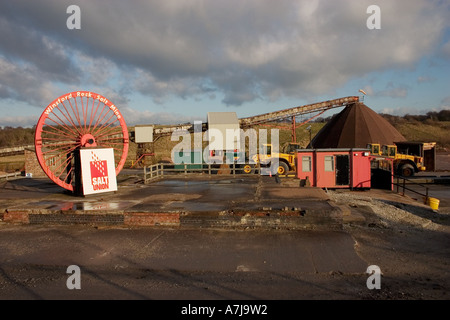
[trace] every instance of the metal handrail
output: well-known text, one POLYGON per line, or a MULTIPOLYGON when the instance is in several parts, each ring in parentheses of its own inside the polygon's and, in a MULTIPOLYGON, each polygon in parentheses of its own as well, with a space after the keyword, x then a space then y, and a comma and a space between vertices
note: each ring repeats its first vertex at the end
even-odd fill
POLYGON ((410 179, 404 177, 393 175, 391 176, 397 179, 397 183, 392 184, 397 186, 396 191, 398 193, 400 193, 399 189, 400 187, 404 190, 402 190, 402 194, 404 197, 405 193, 405 190, 418 194, 425 197, 425 202, 427 202, 429 197, 429 188, 426 186, 422 184, 416 182, 410 179), (406 187, 406 181, 409 181, 411 184, 420 186, 424 188, 425 188, 425 194, 419 192, 410 188, 406 187), (403 181, 400 185, 399 179, 403 179, 403 181))
POLYGON ((131 166, 132 169, 136 164, 138 164, 140 160, 144 157, 149 156, 153 156, 156 154, 152 153, 145 153, 141 155, 131 166))
POLYGON ((9 177, 15 177, 20 176, 23 174, 20 172, 16 172, 12 173, 3 175, 0 176, 0 179, 3 179, 8 180, 9 177))
MULTIPOLYGON (((221 168, 219 164, 169 164, 159 163, 154 165, 144 167, 144 183, 148 183, 150 181, 162 178, 169 173, 184 173, 184 175, 195 173, 207 174, 210 175, 214 173, 217 173, 222 170, 231 170, 229 175, 234 176, 239 173, 244 172, 245 169, 239 165, 235 163, 229 164, 229 168, 221 168), (175 168, 175 166, 184 166, 181 168, 175 168)), ((260 168, 258 164, 252 169, 256 171, 254 173, 259 172, 260 168)))

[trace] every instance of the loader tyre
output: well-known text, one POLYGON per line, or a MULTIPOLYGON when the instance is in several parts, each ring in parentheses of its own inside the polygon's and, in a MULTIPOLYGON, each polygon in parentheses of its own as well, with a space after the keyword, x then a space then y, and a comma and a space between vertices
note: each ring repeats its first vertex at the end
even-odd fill
POLYGON ((289 171, 289 167, 285 162, 281 162, 280 160, 277 170, 277 173, 280 175, 285 175, 289 171))
POLYGON ((245 164, 243 167, 243 171, 241 171, 245 174, 253 174, 254 172, 254 166, 250 164, 245 164))
POLYGON ((409 164, 405 164, 400 167, 399 174, 404 177, 411 177, 413 176, 415 171, 413 166, 409 164))

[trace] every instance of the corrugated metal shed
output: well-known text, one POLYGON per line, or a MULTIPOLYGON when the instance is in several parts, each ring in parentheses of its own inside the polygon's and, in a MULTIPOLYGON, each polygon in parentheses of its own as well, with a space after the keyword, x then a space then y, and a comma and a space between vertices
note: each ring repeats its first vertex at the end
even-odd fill
POLYGON ((361 102, 347 107, 338 114, 333 117, 316 135, 308 147, 319 148, 366 148, 368 143, 378 143, 382 145, 391 145, 398 141, 405 141, 405 137, 385 119, 374 111, 361 102))

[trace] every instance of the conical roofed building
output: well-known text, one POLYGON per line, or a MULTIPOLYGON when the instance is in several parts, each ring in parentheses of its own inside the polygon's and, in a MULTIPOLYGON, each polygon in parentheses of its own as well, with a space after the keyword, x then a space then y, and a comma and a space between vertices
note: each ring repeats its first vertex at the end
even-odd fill
POLYGON ((378 143, 381 145, 391 145, 395 142, 406 141, 403 135, 398 132, 388 121, 371 109, 362 103, 357 103, 348 106, 338 114, 333 117, 316 135, 312 140, 308 148, 366 148, 368 143, 378 143))

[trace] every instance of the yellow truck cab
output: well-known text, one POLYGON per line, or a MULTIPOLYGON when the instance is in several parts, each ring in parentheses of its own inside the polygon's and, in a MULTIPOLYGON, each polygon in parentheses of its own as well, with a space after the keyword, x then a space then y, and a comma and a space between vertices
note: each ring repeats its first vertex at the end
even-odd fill
POLYGON ((427 170, 423 163, 424 159, 423 157, 417 155, 407 154, 398 153, 396 145, 386 145, 380 146, 380 144, 374 143, 367 144, 367 148, 371 150, 371 154, 376 156, 380 156, 393 159, 394 170, 395 174, 400 176, 409 177, 413 176, 416 172, 427 170))
MULTIPOLYGON (((278 159, 278 166, 275 171, 280 175, 284 175, 291 171, 295 171, 295 165, 296 155, 295 150, 299 148, 299 144, 295 143, 290 143, 284 147, 282 152, 273 152, 272 144, 262 144, 262 150, 257 154, 253 155, 252 160, 257 164, 261 166, 266 166, 270 165, 273 159, 278 159), (287 151, 290 153, 285 153, 287 151)), ((253 166, 245 164, 244 169, 244 173, 253 173, 253 166)))

